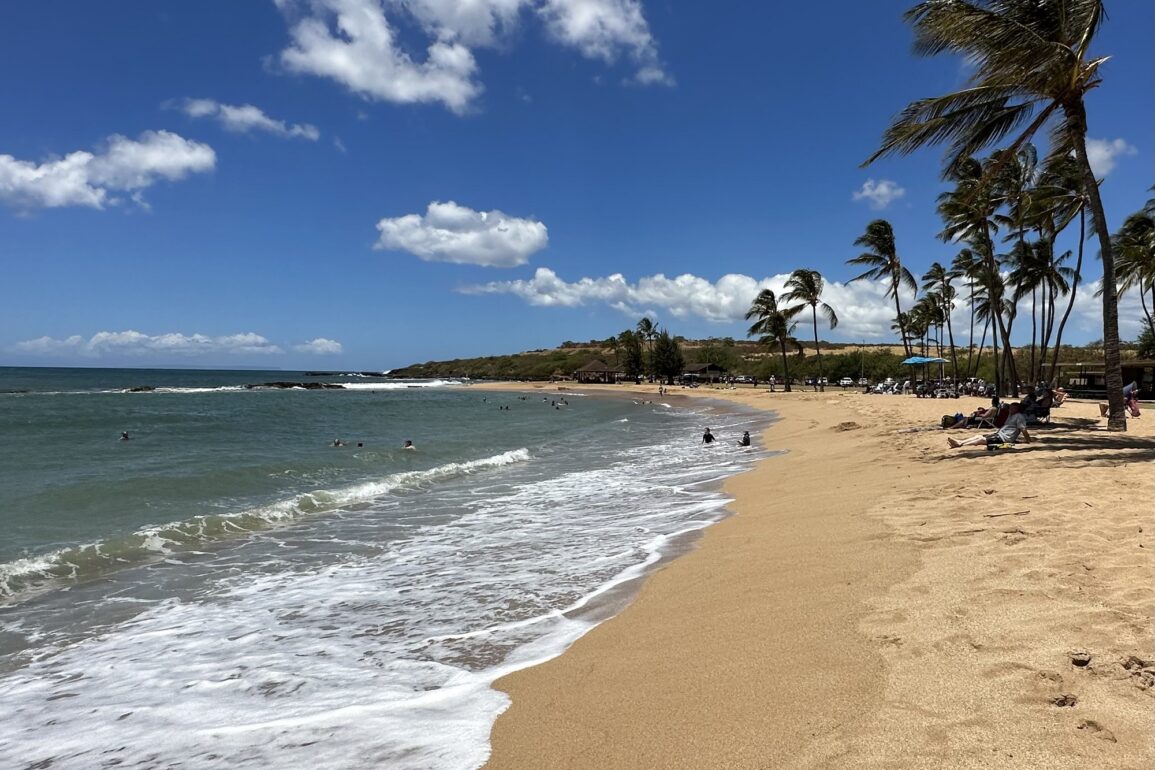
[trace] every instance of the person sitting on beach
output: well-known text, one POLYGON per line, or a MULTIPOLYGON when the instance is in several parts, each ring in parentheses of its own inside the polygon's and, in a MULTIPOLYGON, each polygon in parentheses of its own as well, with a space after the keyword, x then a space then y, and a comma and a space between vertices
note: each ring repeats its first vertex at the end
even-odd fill
POLYGON ((740 440, 738 441, 738 445, 744 447, 748 447, 751 445, 751 441, 750 436, 748 431, 744 431, 742 436, 740 440))
POLYGON ((702 439, 702 443, 706 444, 710 444, 716 440, 712 433, 710 428, 707 426, 703 435, 702 439))
POLYGON ((990 434, 981 434, 962 441, 947 437, 949 447, 954 448, 984 444, 990 449, 1000 445, 1015 443, 1021 434, 1028 444, 1033 440, 1028 431, 1026 418, 1018 404, 1011 404, 1009 410, 1009 415, 1004 425, 997 432, 990 434))
MULTIPOLYGON (((1123 387, 1124 413, 1129 416, 1135 417, 1139 417, 1141 413, 1138 400, 1138 394, 1139 390, 1137 381, 1133 380, 1123 387)), ((1109 417, 1109 404, 1100 402, 1099 406, 1101 417, 1109 417)))
POLYGON ((990 408, 980 407, 969 415, 965 415, 956 412, 954 424, 944 425, 944 429, 958 429, 977 426, 985 420, 989 421, 993 423, 998 416, 1001 404, 997 396, 992 398, 990 408))
POLYGON ((405 450, 415 450, 416 448, 411 440, 405 440, 402 448, 405 450))
POLYGON ((1057 387, 1052 390, 1053 406, 1058 407, 1065 401, 1068 395, 1067 391, 1061 387, 1057 387))

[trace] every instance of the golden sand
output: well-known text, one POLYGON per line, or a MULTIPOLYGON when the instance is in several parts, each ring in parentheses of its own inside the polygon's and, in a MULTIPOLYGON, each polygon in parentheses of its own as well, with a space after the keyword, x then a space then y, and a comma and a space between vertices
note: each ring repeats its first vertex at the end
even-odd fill
MULTIPOLYGON (((971 411, 984 402, 843 393, 834 388, 825 393, 770 394, 757 390, 671 390, 673 397, 715 397, 776 411, 783 417, 761 437, 765 446, 788 451, 727 482, 736 515, 708 529, 697 548, 651 575, 629 608, 580 639, 563 656, 498 681, 513 700, 492 731, 493 769, 790 768, 1150 768, 1155 767, 1155 641, 1153 637, 1155 492, 1153 414, 1130 422, 1128 434, 1106 433, 1095 404, 1067 402, 1032 443, 1009 450, 948 449, 944 431, 930 429, 944 412, 971 411)), ((653 385, 624 389, 653 394, 653 385)))

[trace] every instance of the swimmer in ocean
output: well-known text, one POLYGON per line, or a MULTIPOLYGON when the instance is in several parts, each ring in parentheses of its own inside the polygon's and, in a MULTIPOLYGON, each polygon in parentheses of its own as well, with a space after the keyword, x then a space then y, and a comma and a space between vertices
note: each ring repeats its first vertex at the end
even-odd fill
POLYGON ((415 450, 416 448, 411 440, 405 440, 402 448, 406 450, 415 450))
POLYGON ((120 435, 120 441, 126 441, 130 440, 130 436, 128 432, 126 431, 122 431, 120 435))
POLYGON ((702 439, 702 443, 706 444, 710 444, 716 440, 714 436, 711 431, 711 429, 707 427, 703 435, 702 439))
POLYGON ((744 431, 742 436, 737 445, 744 447, 748 447, 751 445, 751 441, 750 436, 748 431, 744 431))

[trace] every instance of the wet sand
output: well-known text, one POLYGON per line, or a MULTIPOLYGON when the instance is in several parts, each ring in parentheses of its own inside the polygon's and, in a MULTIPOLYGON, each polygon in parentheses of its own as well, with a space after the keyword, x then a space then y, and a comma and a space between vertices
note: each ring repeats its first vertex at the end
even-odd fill
MULTIPOLYGON (((498 680, 513 702, 493 727, 491 768, 1151 768, 1155 763, 1155 642, 1153 637, 1155 492, 1153 414, 1131 421, 1128 434, 1106 433, 1095 403, 1068 403, 1053 412, 1052 425, 1033 432, 1037 441, 1010 450, 948 449, 939 416, 984 405, 982 399, 934 400, 840 392, 802 393, 674 388, 671 396, 723 398, 781 414, 761 439, 766 446, 787 451, 726 482, 736 515, 707 530, 697 548, 654 573, 625 612, 595 628, 557 659, 498 680)), ((655 386, 626 386, 624 390, 656 396, 655 386)))

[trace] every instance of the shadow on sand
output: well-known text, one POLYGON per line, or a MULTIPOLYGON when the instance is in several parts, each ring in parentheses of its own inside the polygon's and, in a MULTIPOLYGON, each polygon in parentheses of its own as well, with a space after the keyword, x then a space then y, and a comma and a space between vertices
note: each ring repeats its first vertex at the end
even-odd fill
POLYGON ((987 451, 980 445, 951 451, 939 459, 943 461, 963 461, 1002 455, 1008 453, 1037 455, 1063 451, 1062 455, 1054 455, 1049 464, 1068 467, 1075 464, 1103 464, 1122 465, 1155 460, 1155 438, 1120 432, 1108 432, 1098 420, 1083 418, 1063 418, 1047 424, 1032 426, 1028 430, 1035 439, 1032 443, 1020 443, 1010 450, 987 451))

